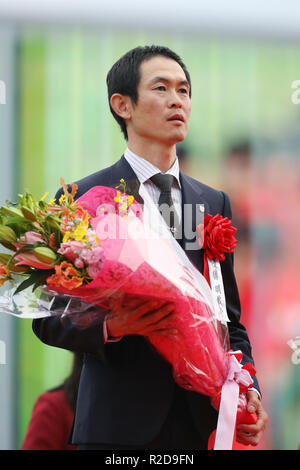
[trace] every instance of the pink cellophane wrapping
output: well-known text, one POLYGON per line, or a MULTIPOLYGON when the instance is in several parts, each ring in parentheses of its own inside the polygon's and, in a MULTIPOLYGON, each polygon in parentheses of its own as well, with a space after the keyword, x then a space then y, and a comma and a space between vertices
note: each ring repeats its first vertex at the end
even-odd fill
MULTIPOLYGON (((170 234, 159 238, 144 222, 141 207, 134 201, 127 218, 121 217, 112 209, 115 190, 110 188, 94 187, 77 200, 89 213, 92 218, 91 224, 97 233, 105 254, 105 260, 100 271, 90 284, 69 291, 56 289, 58 293, 79 297, 88 303, 95 304, 108 309, 112 303, 127 301, 131 297, 139 297, 146 300, 157 299, 163 304, 167 302, 173 302, 177 320, 168 326, 178 332, 169 336, 153 334, 147 338, 162 356, 172 364, 175 379, 182 387, 211 396, 219 394, 227 374, 227 360, 223 345, 213 314, 209 287, 205 279, 190 263, 184 252, 170 234), (105 208, 102 212, 99 207, 105 208)), ((73 315, 73 321, 82 327, 90 325, 92 321, 97 321, 97 312, 93 315, 73 315)))

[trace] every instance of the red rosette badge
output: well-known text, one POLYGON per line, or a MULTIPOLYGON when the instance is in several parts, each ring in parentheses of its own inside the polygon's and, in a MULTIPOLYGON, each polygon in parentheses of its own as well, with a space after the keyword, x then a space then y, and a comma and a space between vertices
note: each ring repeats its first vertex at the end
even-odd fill
POLYGON ((228 217, 224 218, 219 214, 213 216, 210 214, 206 214, 204 218, 204 223, 197 226, 198 240, 199 245, 204 251, 204 276, 210 285, 210 279, 207 259, 218 261, 225 261, 225 253, 233 253, 237 243, 235 236, 237 228, 233 227, 231 221, 228 217))

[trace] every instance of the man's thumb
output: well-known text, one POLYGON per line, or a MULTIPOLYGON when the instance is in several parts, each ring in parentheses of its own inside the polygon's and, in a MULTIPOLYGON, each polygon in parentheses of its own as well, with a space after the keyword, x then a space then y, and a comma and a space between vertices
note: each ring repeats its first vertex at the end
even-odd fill
POLYGON ((248 412, 251 413, 255 413, 257 409, 257 405, 255 401, 253 400, 249 400, 247 407, 248 412))

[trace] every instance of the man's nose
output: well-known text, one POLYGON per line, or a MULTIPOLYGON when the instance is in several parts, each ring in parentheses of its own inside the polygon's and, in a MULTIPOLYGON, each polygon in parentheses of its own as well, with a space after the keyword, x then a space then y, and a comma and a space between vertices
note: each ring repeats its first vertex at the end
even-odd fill
POLYGON ((182 106, 182 102, 175 89, 174 91, 170 91, 170 94, 168 104, 170 108, 174 107, 175 108, 181 108, 182 106))

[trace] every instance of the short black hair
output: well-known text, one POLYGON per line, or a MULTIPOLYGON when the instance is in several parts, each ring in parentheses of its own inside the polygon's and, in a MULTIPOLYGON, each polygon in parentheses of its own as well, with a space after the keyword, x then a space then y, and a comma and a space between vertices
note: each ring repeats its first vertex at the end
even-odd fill
POLYGON ((107 83, 108 97, 110 109, 114 117, 120 126, 126 140, 128 140, 128 137, 125 120, 115 113, 110 104, 110 98, 115 92, 131 98, 132 102, 136 104, 138 100, 138 94, 137 90, 140 79, 140 67, 141 63, 156 56, 163 56, 174 60, 180 65, 184 72, 190 87, 190 97, 191 95, 191 82, 190 75, 185 65, 179 55, 178 55, 167 47, 153 45, 149 46, 139 46, 129 51, 118 60, 112 67, 108 73, 106 81, 107 83))

